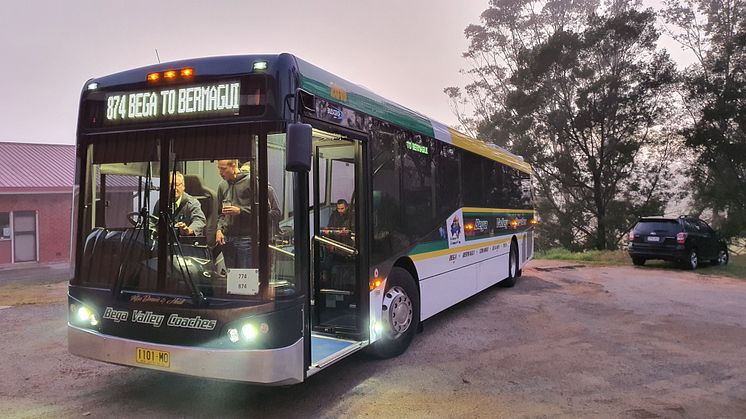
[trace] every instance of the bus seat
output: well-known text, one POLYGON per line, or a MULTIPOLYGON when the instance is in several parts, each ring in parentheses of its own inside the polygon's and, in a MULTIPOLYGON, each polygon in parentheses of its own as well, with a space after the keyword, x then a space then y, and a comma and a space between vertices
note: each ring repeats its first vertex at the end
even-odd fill
POLYGON ((207 222, 205 234, 211 244, 214 240, 217 220, 217 211, 216 192, 202 184, 200 177, 195 175, 184 175, 185 191, 197 199, 206 218, 207 222))

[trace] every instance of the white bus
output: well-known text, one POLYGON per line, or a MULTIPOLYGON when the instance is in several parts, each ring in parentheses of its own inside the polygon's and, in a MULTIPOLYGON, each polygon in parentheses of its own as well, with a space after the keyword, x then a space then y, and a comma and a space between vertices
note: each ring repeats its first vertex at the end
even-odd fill
POLYGON ((154 65, 89 80, 82 90, 78 129, 75 275, 69 286, 68 342, 72 354, 112 363, 204 377, 267 384, 295 384, 364 347, 378 357, 397 356, 407 348, 423 320, 495 284, 512 287, 533 254, 533 213, 530 166, 515 154, 464 135, 288 54, 202 58, 154 65))

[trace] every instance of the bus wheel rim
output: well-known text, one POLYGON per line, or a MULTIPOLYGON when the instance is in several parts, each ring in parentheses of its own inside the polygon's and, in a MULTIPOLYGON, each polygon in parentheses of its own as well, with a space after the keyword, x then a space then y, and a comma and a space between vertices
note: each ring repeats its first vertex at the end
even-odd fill
POLYGON ((395 286, 388 290, 384 298, 384 312, 387 318, 391 335, 394 340, 407 331, 413 320, 413 305, 411 300, 406 293, 401 287, 395 286))
POLYGON ((511 278, 515 278, 517 275, 517 260, 516 253, 512 251, 511 250, 510 259, 510 272, 511 278))

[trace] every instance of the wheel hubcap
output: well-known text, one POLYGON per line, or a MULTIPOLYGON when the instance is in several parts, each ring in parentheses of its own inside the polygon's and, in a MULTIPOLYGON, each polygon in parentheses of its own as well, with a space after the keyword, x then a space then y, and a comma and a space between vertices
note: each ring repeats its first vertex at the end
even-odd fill
POLYGON ((690 264, 692 268, 696 268, 698 263, 698 260, 696 252, 692 251, 690 255, 690 264))
POLYGON ((511 251, 510 258, 510 271, 509 273, 511 278, 515 278, 517 275, 517 259, 515 251, 511 251))
POLYGON ((391 335, 395 339, 407 331, 412 322, 413 316, 413 305, 411 300, 406 293, 401 287, 394 286, 385 294, 383 303, 383 315, 387 318, 391 335))
POLYGON ((722 249, 719 253, 718 258, 718 263, 721 265, 723 265, 727 263, 728 256, 726 252, 723 250, 722 249))

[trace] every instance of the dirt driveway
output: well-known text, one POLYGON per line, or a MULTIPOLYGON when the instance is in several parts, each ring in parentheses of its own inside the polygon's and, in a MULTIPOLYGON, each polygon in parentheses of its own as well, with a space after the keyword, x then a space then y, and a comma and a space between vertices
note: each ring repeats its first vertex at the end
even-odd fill
POLYGON ((514 289, 491 289, 429 320, 404 356, 379 362, 358 354, 314 376, 305 384, 281 388, 266 388, 176 376, 103 364, 74 357, 66 352, 64 287, 56 301, 0 309, 3 356, 0 371, 0 417, 410 417, 414 418, 453 417, 572 417, 675 418, 746 417, 746 281, 705 275, 706 268, 695 273, 632 267, 572 267, 555 262, 534 261, 514 289))

